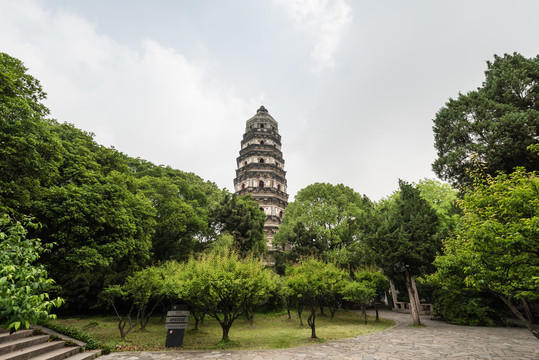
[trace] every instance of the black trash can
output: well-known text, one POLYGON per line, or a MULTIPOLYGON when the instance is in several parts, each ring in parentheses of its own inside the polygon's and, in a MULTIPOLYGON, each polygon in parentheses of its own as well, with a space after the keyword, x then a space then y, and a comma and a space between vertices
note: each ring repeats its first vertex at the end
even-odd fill
POLYGON ((187 329, 189 312, 187 305, 173 305, 170 311, 167 312, 166 324, 165 327, 167 330, 167 334, 165 346, 168 347, 179 347, 183 345, 183 341, 185 329, 187 329))

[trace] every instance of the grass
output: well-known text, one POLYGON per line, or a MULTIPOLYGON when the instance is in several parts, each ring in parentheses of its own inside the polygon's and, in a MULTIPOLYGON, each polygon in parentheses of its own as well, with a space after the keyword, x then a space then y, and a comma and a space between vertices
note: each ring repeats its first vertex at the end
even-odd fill
MULTIPOLYGON (((304 326, 300 328, 297 314, 292 314, 292 319, 288 320, 288 315, 283 312, 275 314, 256 314, 252 326, 248 320, 241 318, 236 320, 230 330, 229 335, 230 341, 225 343, 221 342, 222 332, 220 325, 213 319, 206 317, 204 323, 200 325, 198 330, 193 330, 194 319, 189 319, 189 327, 185 333, 182 349, 187 350, 214 349, 272 349, 296 347, 362 335, 383 330, 393 325, 392 321, 384 319, 377 321, 370 317, 368 324, 364 326, 362 314, 354 311, 340 310, 335 315, 335 319, 330 319, 330 315, 317 315, 316 322, 316 332, 319 339, 310 339, 311 330, 306 321, 308 314, 304 313, 304 326)), ((150 319, 145 331, 140 331, 138 327, 127 335, 125 342, 121 341, 117 327, 117 321, 115 317, 96 316, 81 318, 59 318, 53 321, 54 324, 67 326, 82 331, 104 344, 109 346, 115 351, 136 351, 149 350, 153 351, 170 350, 164 347, 166 336, 166 330, 160 317, 154 317, 150 319)))

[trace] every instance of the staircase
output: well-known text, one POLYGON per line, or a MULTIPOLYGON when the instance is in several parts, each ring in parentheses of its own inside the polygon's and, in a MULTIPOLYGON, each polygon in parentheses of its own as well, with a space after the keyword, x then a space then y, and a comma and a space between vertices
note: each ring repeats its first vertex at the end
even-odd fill
POLYGON ((0 330, 0 360, 91 360, 100 355, 100 350, 84 351, 83 349, 84 343, 77 342, 76 340, 57 335, 53 338, 65 338, 62 340, 51 340, 51 335, 33 335, 34 330, 20 330, 12 334, 4 330, 0 330), (69 341, 70 345, 66 345, 66 341, 69 341))

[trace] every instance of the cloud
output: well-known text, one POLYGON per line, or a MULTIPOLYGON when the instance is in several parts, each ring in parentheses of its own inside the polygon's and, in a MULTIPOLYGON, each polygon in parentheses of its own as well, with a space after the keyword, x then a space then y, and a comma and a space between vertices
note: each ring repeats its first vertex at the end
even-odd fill
POLYGON ((315 34, 316 38, 316 42, 310 54, 315 63, 312 69, 315 72, 319 72, 327 68, 333 68, 335 64, 334 56, 347 25, 352 21, 351 7, 343 0, 274 0, 274 3, 285 7, 289 16, 301 30, 308 33, 315 34))
POLYGON ((128 46, 98 32, 94 24, 74 13, 61 10, 47 10, 35 1, 0 1, 0 42, 3 46, 2 51, 22 60, 29 69, 29 73, 39 79, 48 95, 47 105, 51 110, 52 116, 61 122, 69 122, 84 130, 94 132, 98 141, 107 146, 113 146, 131 156, 138 156, 153 162, 192 172, 216 182, 221 187, 231 187, 244 121, 254 114, 259 103, 254 99, 245 99, 238 95, 233 87, 216 78, 209 77, 210 69, 204 64, 192 62, 176 49, 164 47, 152 38, 142 39, 137 46, 128 46))

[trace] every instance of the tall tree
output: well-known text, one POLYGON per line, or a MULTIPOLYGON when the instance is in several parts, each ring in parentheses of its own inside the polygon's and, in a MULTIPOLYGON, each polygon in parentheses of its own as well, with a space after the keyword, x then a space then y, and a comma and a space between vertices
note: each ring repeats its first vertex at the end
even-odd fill
POLYGON ((539 175, 535 172, 526 172, 521 168, 513 173, 489 177, 485 180, 477 180, 474 186, 459 203, 463 212, 454 235, 446 240, 443 254, 437 258, 435 263, 438 269, 436 276, 438 282, 446 283, 445 274, 457 264, 463 271, 465 285, 473 289, 490 291, 503 301, 515 316, 522 320, 533 334, 539 338, 539 332, 533 328, 531 321, 520 312, 514 302, 519 301, 525 302, 539 299, 539 175))
POLYGON ((439 221, 435 211, 420 195, 419 189, 399 179, 399 191, 392 201, 386 201, 379 206, 378 223, 378 229, 375 237, 368 238, 370 246, 374 253, 377 264, 389 278, 400 277, 404 271, 411 307, 414 324, 420 324, 418 297, 413 282, 413 276, 423 273, 428 269, 441 245, 440 240, 437 236, 439 221))
POLYGON ((450 99, 442 109, 435 116, 433 129, 438 157, 433 164, 433 170, 441 178, 449 181, 454 185, 464 185, 469 186, 473 183, 467 173, 472 167, 472 155, 476 155, 484 166, 487 174, 494 175, 499 171, 510 173, 517 166, 524 166, 530 171, 539 170, 539 158, 526 151, 527 146, 536 143, 539 136, 539 56, 528 59, 515 52, 513 55, 495 56, 493 62, 488 61, 483 86, 466 94, 459 94, 457 99, 450 99))

